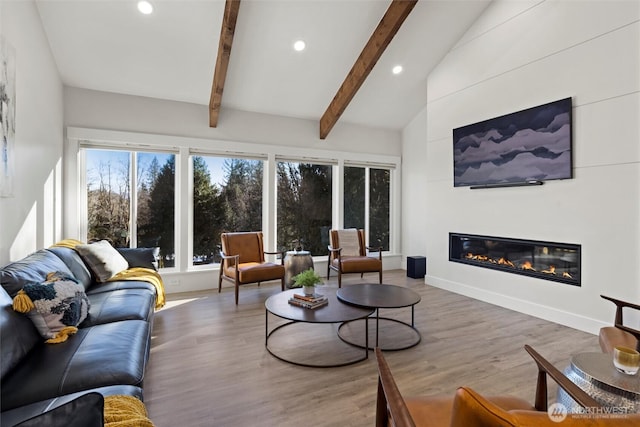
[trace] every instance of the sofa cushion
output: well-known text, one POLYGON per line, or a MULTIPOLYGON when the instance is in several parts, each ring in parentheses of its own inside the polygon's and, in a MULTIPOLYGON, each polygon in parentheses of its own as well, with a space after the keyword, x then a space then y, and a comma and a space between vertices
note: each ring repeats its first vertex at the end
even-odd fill
POLYGON ((91 309, 86 319, 80 326, 82 328, 93 326, 93 325, 133 319, 142 320, 150 320, 153 314, 155 303, 155 290, 151 289, 125 289, 108 292, 93 293, 88 296, 91 305, 91 309))
POLYGON ((30 418, 43 414, 54 409, 90 392, 96 392, 103 396, 124 395, 132 396, 142 400, 142 389, 135 386, 107 386, 69 394, 37 402, 32 404, 26 405, 7 411, 0 413, 0 419, 2 422, 2 426, 14 426, 19 423, 30 418))
POLYGON ((34 347, 17 366, 3 377, 0 401, 3 411, 65 394, 111 385, 141 385, 149 353, 151 323, 140 320, 126 320, 79 329, 76 335, 71 336, 65 343, 53 346, 42 343, 34 347))
POLYGON ((105 282, 118 273, 129 268, 129 265, 125 258, 106 240, 102 240, 91 244, 81 245, 77 245, 76 249, 82 258, 94 274, 97 282, 105 282))
POLYGON ((47 249, 47 250, 53 253, 61 259, 73 274, 76 279, 84 286, 85 290, 90 288, 94 282, 91 272, 80 256, 76 251, 77 250, 68 247, 58 246, 53 246, 47 249))
POLYGON ((139 280, 133 280, 123 281, 117 280, 119 281, 113 281, 97 284, 86 291, 88 296, 99 293, 111 292, 120 290, 137 289, 144 289, 150 291, 154 294, 156 293, 156 289, 154 285, 148 282, 139 280))
POLYGON ((44 282, 48 273, 57 271, 65 274, 72 275, 72 273, 63 261, 53 253, 47 250, 40 250, 20 260, 7 265, 0 270, 0 283, 10 296, 12 298, 23 288, 25 284, 33 282, 44 282))
POLYGON ((155 247, 153 248, 115 248, 127 261, 130 268, 139 267, 152 269, 158 271, 158 265, 159 247, 155 247))
POLYGON ((34 347, 42 343, 42 338, 32 322, 27 317, 22 314, 15 312, 12 307, 12 299, 4 289, 0 286, 0 335, 1 339, 0 352, 0 384, 3 384, 6 375, 18 365, 34 347))
POLYGON ((52 427, 104 427, 104 397, 98 393, 86 393, 56 408, 44 413, 38 415, 20 423, 15 427, 39 427, 43 426, 52 427))
POLYGON ((46 343, 56 343, 65 342, 69 334, 76 333, 78 325, 86 319, 90 304, 82 286, 70 276, 58 273, 51 273, 45 282, 26 284, 14 299, 14 310, 27 314, 42 336, 47 339, 46 343))

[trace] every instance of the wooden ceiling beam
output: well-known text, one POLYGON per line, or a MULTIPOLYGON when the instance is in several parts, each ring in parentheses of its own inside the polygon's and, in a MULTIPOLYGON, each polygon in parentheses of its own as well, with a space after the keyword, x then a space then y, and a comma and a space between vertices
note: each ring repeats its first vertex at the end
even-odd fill
POLYGON ((217 126, 223 92, 231 51, 233 40, 240 4, 240 0, 226 0, 220 35, 216 62, 213 79, 209 107, 209 125, 214 128, 217 126))
POLYGON ((351 69, 325 112, 320 120, 320 139, 325 139, 337 121, 343 113, 393 38, 396 34, 407 17, 414 7, 418 0, 392 0, 391 4, 351 69))

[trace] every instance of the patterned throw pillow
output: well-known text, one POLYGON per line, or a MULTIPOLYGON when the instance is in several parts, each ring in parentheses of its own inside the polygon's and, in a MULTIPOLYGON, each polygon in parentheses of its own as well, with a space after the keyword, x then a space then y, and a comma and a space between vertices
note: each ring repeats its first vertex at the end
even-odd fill
POLYGON ((89 301, 84 291, 84 287, 74 278, 59 272, 47 274, 47 280, 42 283, 32 283, 26 284, 13 300, 13 307, 15 311, 27 314, 43 337, 47 339, 46 343, 57 343, 66 341, 68 336, 77 332, 77 327, 87 316, 90 305, 89 301))

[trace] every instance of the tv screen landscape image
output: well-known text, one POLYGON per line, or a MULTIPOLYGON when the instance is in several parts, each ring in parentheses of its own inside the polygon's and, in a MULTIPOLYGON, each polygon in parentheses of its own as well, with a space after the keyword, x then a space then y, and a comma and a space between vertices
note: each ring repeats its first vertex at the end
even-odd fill
POLYGON ((572 135, 572 98, 567 98, 458 128, 453 130, 454 186, 496 186, 501 184, 522 183, 572 178, 572 157, 571 153, 572 135))

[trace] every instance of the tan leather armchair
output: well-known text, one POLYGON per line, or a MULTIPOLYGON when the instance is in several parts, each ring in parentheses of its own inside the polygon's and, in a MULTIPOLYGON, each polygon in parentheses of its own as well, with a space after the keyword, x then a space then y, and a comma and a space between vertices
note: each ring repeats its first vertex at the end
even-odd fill
POLYGON ((239 296, 239 286, 251 283, 258 283, 277 279, 281 280, 281 288, 283 292, 285 284, 284 252, 264 252, 263 232, 236 232, 221 234, 222 258, 219 277, 219 292, 221 292, 223 278, 235 284, 235 303, 238 304, 239 296), (265 254, 270 255, 280 254, 280 264, 265 262, 265 254))
POLYGON ((625 414, 611 418, 604 410, 601 414, 585 415, 581 414, 573 415, 568 413, 563 421, 552 420, 547 411, 547 374, 582 407, 595 409, 603 407, 572 382, 528 345, 524 348, 533 358, 538 366, 538 375, 535 401, 534 406, 522 399, 508 396, 484 397, 468 387, 459 387, 454 397, 444 396, 403 398, 380 349, 376 347, 376 355, 378 366, 378 385, 376 411, 376 427, 412 427, 416 426, 439 427, 474 427, 529 426, 533 427, 612 426, 628 427, 640 425, 640 414, 625 414))
POLYGON ((612 353, 615 346, 623 346, 636 349, 640 352, 640 331, 629 327, 623 324, 623 308, 628 308, 640 310, 640 305, 627 302, 610 297, 601 295, 601 297, 612 302, 616 305, 616 310, 614 322, 614 326, 604 327, 599 330, 599 343, 603 352, 608 353, 612 353))
POLYGON ((333 229, 329 231, 330 245, 328 246, 329 254, 327 266, 327 279, 329 279, 331 270, 338 272, 338 286, 341 287, 342 274, 355 273, 360 273, 362 278, 364 273, 369 272, 379 272, 379 283, 382 283, 382 248, 373 248, 365 245, 365 241, 364 230, 360 229, 333 230, 333 229), (377 251, 377 257, 369 256, 368 251, 377 251))

